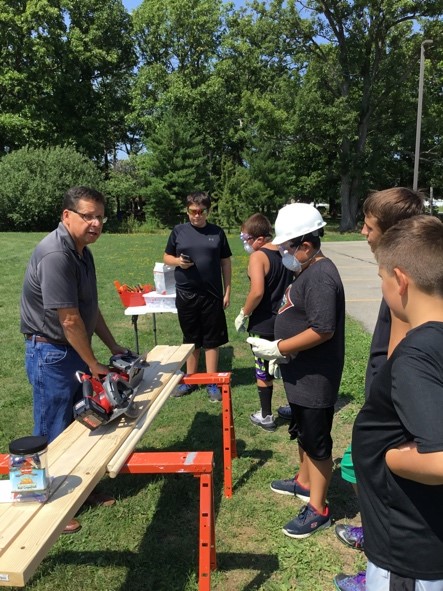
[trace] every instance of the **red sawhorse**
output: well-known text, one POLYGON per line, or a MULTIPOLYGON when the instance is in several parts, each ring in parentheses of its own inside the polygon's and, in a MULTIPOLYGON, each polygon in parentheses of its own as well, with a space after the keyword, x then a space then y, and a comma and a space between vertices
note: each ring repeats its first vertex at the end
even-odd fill
MULTIPOLYGON (((199 531, 199 591, 210 591, 211 583, 211 571, 216 569, 215 524, 213 478, 213 452, 135 452, 130 455, 119 473, 140 474, 192 474, 200 480, 199 531)), ((0 454, 0 474, 7 474, 9 469, 8 454, 0 454)))
POLYGON ((231 372, 218 372, 216 373, 201 373, 187 374, 182 378, 181 383, 192 385, 200 385, 215 384, 220 387, 222 395, 222 433, 224 484, 224 497, 231 498, 233 493, 232 478, 232 458, 237 458, 237 453, 231 394, 231 372))

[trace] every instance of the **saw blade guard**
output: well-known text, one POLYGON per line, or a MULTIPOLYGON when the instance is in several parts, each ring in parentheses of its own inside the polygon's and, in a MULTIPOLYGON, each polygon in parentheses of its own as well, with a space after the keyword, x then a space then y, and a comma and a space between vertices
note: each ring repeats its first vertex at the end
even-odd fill
POLYGON ((128 381, 120 377, 119 373, 110 372, 106 376, 103 382, 103 387, 104 393, 111 406, 114 408, 122 408, 130 403, 133 392, 133 388, 129 385, 128 381))

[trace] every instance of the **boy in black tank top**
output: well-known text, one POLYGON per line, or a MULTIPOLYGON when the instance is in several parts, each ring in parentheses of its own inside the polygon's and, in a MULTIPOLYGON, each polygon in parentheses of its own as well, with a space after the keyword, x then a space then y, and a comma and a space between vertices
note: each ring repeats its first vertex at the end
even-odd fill
MULTIPOLYGON (((250 281, 250 288, 244 304, 235 321, 235 327, 238 332, 248 331, 251 335, 261 337, 270 341, 274 341, 274 322, 286 288, 292 282, 293 274, 282 265, 279 249, 270 242, 272 237, 272 226, 268 219, 262 213, 256 213, 248 218, 242 225, 240 237, 244 245, 245 250, 250 256, 248 267, 248 274, 250 281)), ((273 370, 268 361, 255 356, 255 373, 261 409, 250 415, 251 422, 267 431, 274 431, 276 426, 272 412, 273 381, 274 377, 273 370)))

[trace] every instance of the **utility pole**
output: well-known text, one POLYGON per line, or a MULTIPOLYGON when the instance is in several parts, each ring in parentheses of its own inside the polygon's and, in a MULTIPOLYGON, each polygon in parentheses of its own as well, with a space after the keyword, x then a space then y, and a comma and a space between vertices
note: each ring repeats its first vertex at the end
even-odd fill
POLYGON ((431 45, 434 41, 429 39, 423 41, 421 44, 420 63, 418 97, 417 115, 416 132, 415 154, 414 161, 413 190, 418 190, 418 176, 419 168, 420 150, 421 128, 422 113, 423 95, 424 73, 425 51, 425 47, 431 45))

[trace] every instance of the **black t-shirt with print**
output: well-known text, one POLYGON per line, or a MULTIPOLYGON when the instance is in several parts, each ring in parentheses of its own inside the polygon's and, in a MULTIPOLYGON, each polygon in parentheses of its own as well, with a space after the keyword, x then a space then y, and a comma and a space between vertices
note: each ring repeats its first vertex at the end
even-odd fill
POLYGON ((335 333, 331 339, 315 347, 300 352, 289 363, 280 365, 284 385, 289 402, 310 408, 326 408, 334 405, 337 399, 344 361, 345 301, 343 285, 336 267, 330 259, 322 258, 301 273, 286 291, 284 300, 276 318, 274 332, 276 339, 288 339, 310 328, 319 334, 330 332, 335 333))

